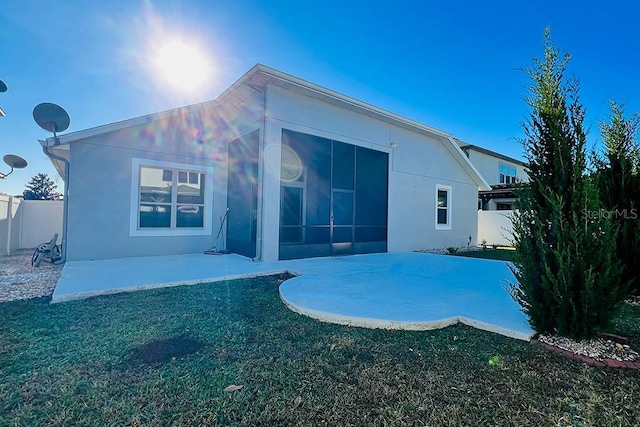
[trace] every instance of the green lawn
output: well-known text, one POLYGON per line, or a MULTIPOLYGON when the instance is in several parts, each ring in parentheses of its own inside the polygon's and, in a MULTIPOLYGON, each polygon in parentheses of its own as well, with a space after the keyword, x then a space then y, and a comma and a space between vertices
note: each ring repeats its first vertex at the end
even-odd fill
MULTIPOLYGON (((520 425, 555 425, 640 426, 640 371, 601 369, 585 366, 548 352, 531 344, 462 326, 423 332, 371 330, 320 323, 287 310, 279 299, 277 289, 282 276, 251 279, 116 295, 52 305, 43 300, 0 304, 0 425, 38 426, 203 425, 291 426, 520 425), (245 386, 239 391, 225 392, 224 388, 232 384, 245 386)), ((640 309, 627 306, 615 330, 633 336, 636 348, 640 338, 640 309)))
POLYGON ((463 251, 457 253, 457 255, 461 256, 477 258, 497 260, 508 261, 513 261, 513 256, 515 251, 511 249, 484 249, 486 250, 463 251))

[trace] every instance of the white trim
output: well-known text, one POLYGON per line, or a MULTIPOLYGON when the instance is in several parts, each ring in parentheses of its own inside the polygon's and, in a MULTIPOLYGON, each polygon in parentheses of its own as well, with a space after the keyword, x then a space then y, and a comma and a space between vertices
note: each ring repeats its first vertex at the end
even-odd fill
POLYGON ((447 185, 436 184, 435 189, 435 222, 434 220, 436 230, 452 230, 452 187, 447 185), (447 207, 446 205, 447 213, 447 224, 438 224, 438 209, 439 211, 438 202, 438 190, 443 190, 447 192, 447 207))
POLYGON ((445 144, 446 147, 453 156, 464 169, 471 170, 470 176, 478 186, 478 189, 482 191, 488 191, 492 189, 491 185, 484 178, 473 163, 451 136, 446 138, 450 144, 445 144))
POLYGON ((130 216, 129 233, 130 237, 151 236, 157 237, 164 236, 180 236, 211 235, 212 231, 213 193, 213 182, 214 168, 205 166, 161 161, 137 158, 132 158, 132 170, 130 204, 130 216), (186 228, 182 229, 178 228, 168 229, 164 228, 152 229, 138 229, 138 217, 140 166, 163 167, 174 169, 180 169, 190 171, 196 171, 205 174, 205 197, 204 227, 195 229, 193 228, 186 228))

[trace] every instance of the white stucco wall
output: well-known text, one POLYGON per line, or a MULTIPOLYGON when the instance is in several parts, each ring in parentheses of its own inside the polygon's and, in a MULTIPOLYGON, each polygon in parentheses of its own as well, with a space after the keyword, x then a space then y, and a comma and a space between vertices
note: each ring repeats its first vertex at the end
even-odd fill
POLYGON ((228 103, 229 108, 224 111, 205 110, 195 113, 152 122, 72 142, 70 146, 70 168, 67 261, 79 260, 162 255, 202 252, 212 247, 220 225, 219 219, 225 215, 227 200, 227 145, 229 141, 260 126, 261 110, 260 94, 256 93, 251 98, 228 103), (213 197, 211 221, 208 232, 202 235, 145 236, 131 235, 130 222, 132 203, 132 169, 133 159, 137 159, 200 166, 213 169, 213 197))
POLYGON ((451 155, 444 144, 450 143, 445 139, 412 131, 373 118, 284 88, 269 86, 267 100, 267 114, 265 138, 265 154, 266 164, 264 177, 263 210, 270 213, 263 218, 262 260, 267 261, 278 260, 280 142, 283 129, 288 129, 389 153, 388 252, 403 252, 449 246, 466 246, 470 235, 474 245, 477 232, 477 187, 472 178, 451 155), (436 184, 452 186, 451 230, 436 230, 435 223, 436 184), (391 148, 391 143, 397 144, 396 148, 391 148))
POLYGON ((501 159, 472 149, 468 149, 468 157, 486 181, 491 185, 500 184, 499 175, 499 165, 502 163, 516 168, 516 175, 519 180, 524 181, 528 181, 528 176, 523 166, 519 164, 501 159))
POLYGON ((71 161, 69 195, 68 260, 162 255, 201 252, 211 247, 227 205, 227 145, 229 141, 257 129, 262 130, 261 153, 264 163, 259 172, 262 185, 259 191, 258 208, 262 221, 258 227, 258 258, 264 261, 277 260, 279 251, 280 167, 282 129, 288 129, 389 153, 388 226, 388 252, 401 252, 452 246, 467 246, 468 236, 477 237, 477 186, 473 178, 461 164, 462 158, 455 158, 447 147, 451 143, 448 139, 421 131, 408 129, 341 106, 336 101, 326 102, 279 86, 267 85, 266 118, 263 118, 262 98, 259 92, 244 91, 245 100, 226 100, 227 110, 222 117, 205 112, 152 122, 72 142, 70 146, 71 161), (176 236, 136 236, 130 234, 130 222, 133 158, 210 167, 214 169, 212 231, 206 235, 176 236), (436 184, 451 187, 451 230, 437 230, 435 222, 436 184), (204 135, 204 141, 197 140, 200 134, 204 135))

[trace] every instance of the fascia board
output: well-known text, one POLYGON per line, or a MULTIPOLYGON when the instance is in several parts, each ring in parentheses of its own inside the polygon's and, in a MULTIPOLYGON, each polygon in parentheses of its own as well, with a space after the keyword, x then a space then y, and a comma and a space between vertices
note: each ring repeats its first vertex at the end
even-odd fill
POLYGON ((451 136, 446 138, 447 142, 446 146, 449 151, 455 158, 471 176, 475 183, 477 184, 480 191, 486 191, 491 190, 492 187, 489 184, 482 176, 477 169, 470 160, 464 153, 459 145, 455 141, 451 136))

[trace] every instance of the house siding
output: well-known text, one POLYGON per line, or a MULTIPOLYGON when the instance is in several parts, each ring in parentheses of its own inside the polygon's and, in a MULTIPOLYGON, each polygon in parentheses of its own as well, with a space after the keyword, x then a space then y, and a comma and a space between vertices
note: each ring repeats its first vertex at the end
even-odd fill
POLYGON ((403 252, 447 246, 465 246, 469 236, 477 236, 477 185, 446 148, 449 141, 406 129, 330 103, 324 102, 282 87, 270 86, 267 92, 267 125, 265 133, 265 146, 266 172, 264 178, 263 202, 264 206, 262 256, 263 261, 278 260, 278 244, 280 183, 279 179, 282 130, 287 129, 389 153, 388 252, 403 252), (452 230, 435 230, 435 192, 436 184, 452 186, 452 230), (391 143, 398 144, 396 149, 391 149, 391 143))
POLYGON ((122 257, 152 256, 202 252, 212 246, 220 225, 219 220, 225 213, 227 201, 226 197, 227 179, 227 142, 254 129, 259 125, 262 114, 260 98, 258 94, 232 103, 235 109, 213 111, 209 110, 200 111, 187 117, 178 116, 124 129, 70 143, 69 203, 68 220, 67 257, 68 261, 122 257), (132 162, 133 158, 207 167, 213 168, 213 204, 212 221, 207 235, 145 236, 130 236, 130 221, 132 181, 132 162), (205 129, 204 133, 198 133, 199 128, 205 129))
POLYGON ((461 156, 457 157, 451 141, 446 138, 358 107, 347 107, 343 102, 321 94, 311 96, 304 90, 269 83, 264 87, 265 99, 260 91, 241 85, 226 93, 220 104, 211 103, 197 108, 187 107, 172 116, 73 141, 69 146, 70 160, 67 259, 71 261, 120 257, 153 256, 201 252, 223 242, 214 241, 227 208, 228 157, 228 143, 257 130, 259 134, 256 258, 265 261, 279 260, 281 146, 283 129, 304 133, 382 152, 388 155, 387 251, 402 252, 449 246, 465 246, 469 236, 477 236, 477 200, 478 180, 461 156), (135 236, 130 229, 132 202, 132 165, 135 159, 208 167, 213 170, 213 210, 207 235, 135 236), (451 187, 450 230, 436 230, 436 187, 451 187))
POLYGON ((514 162, 510 162, 472 149, 468 149, 467 151, 469 159, 474 165, 485 180, 491 185, 495 185, 500 184, 499 175, 499 166, 501 163, 516 167, 516 175, 519 180, 528 181, 528 176, 523 165, 514 162))

